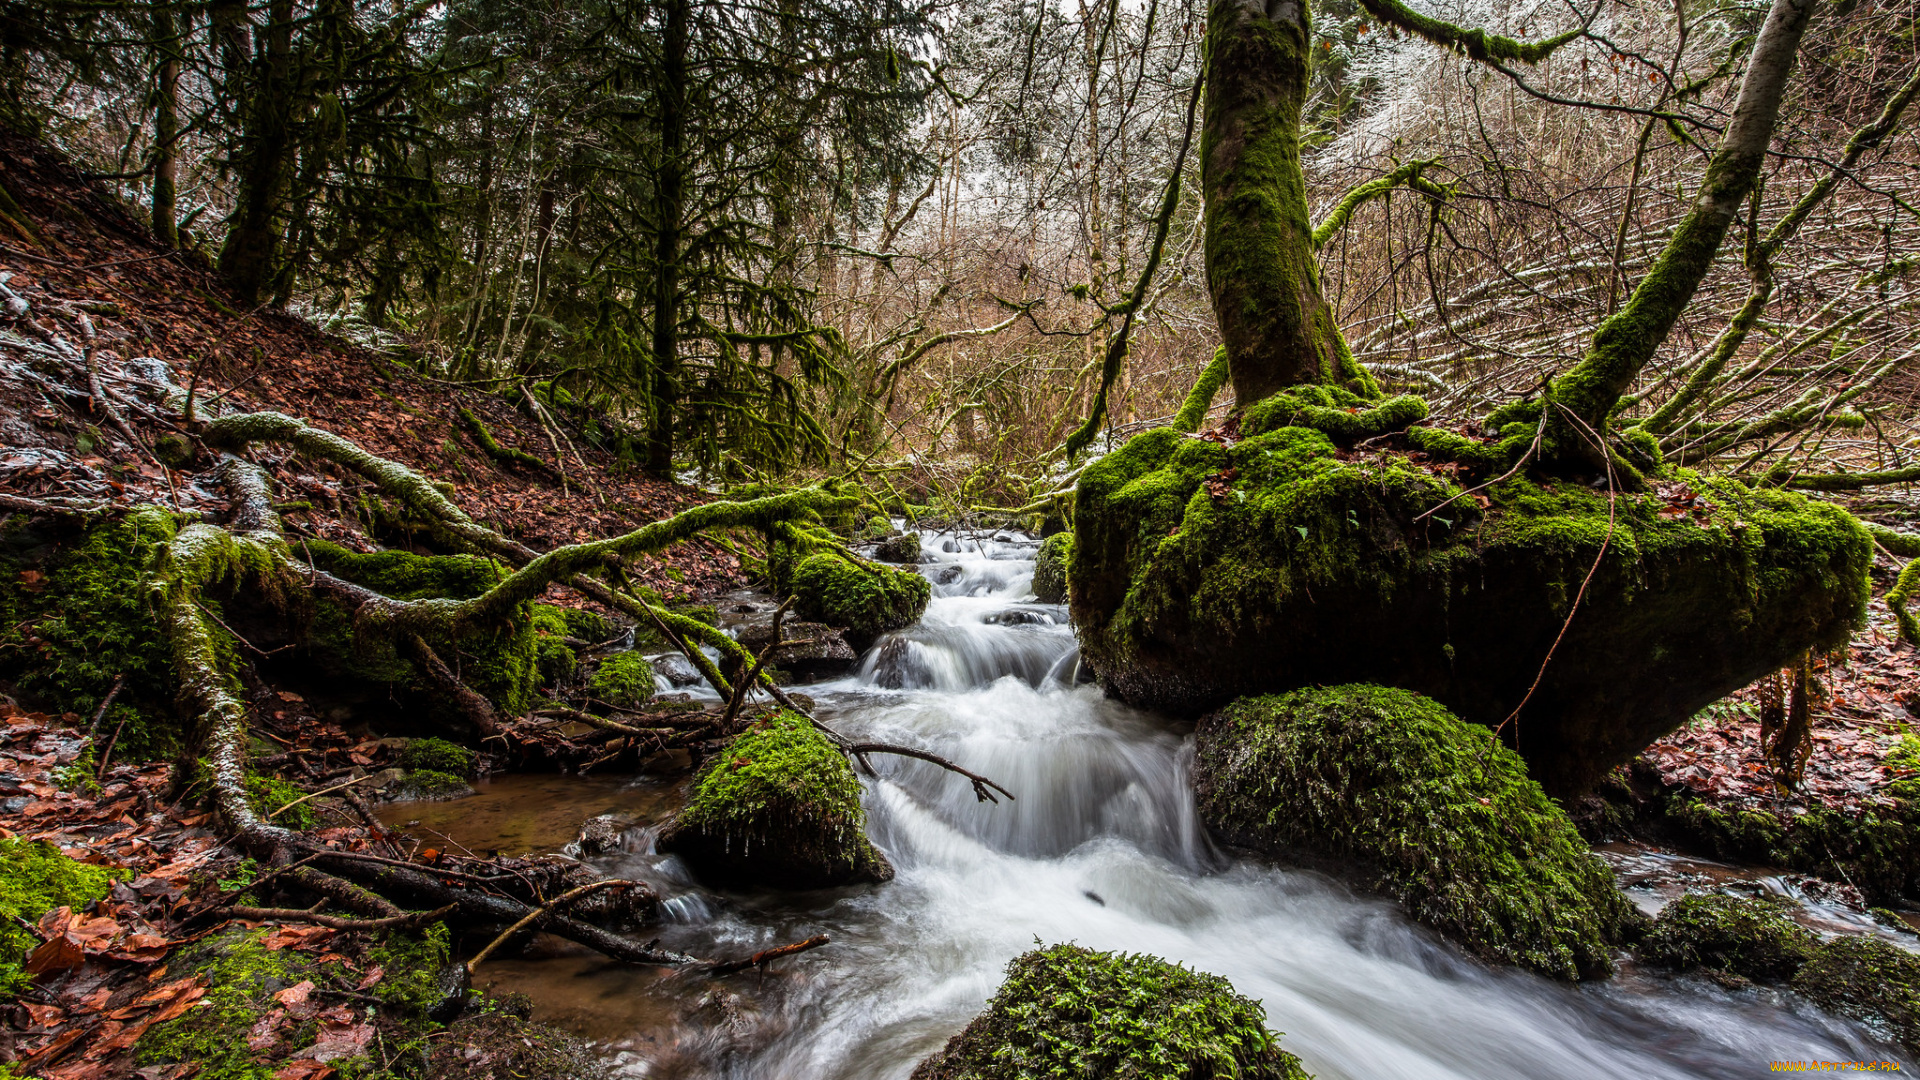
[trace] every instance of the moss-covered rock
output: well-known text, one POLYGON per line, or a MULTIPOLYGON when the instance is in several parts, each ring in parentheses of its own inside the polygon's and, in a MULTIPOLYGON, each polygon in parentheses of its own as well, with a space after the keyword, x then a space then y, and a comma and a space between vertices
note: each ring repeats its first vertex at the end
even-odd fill
POLYGON ((594 699, 620 709, 632 709, 640 707, 653 699, 656 687, 654 669, 646 658, 635 652, 625 652, 603 658, 596 666, 588 684, 588 692, 594 699))
POLYGON ((26 956, 40 941, 21 923, 34 924, 47 912, 63 906, 78 909, 104 897, 117 872, 105 867, 88 865, 67 857, 49 843, 10 837, 0 839, 0 1001, 9 1001, 30 982, 22 967, 26 956))
POLYGON ((875 556, 879 561, 902 564, 914 564, 919 562, 922 550, 920 533, 913 531, 904 531, 884 538, 877 544, 875 556))
POLYGON ((459 778, 470 778, 477 774, 478 758, 474 751, 444 739, 435 737, 410 740, 398 757, 398 766, 409 771, 426 770, 450 775, 459 778))
POLYGON ((1118 1080, 1195 1080, 1230 1077, 1239 1080, 1310 1080, 1295 1056, 1281 1049, 1279 1038, 1267 1030, 1261 1003, 1237 994, 1227 980, 1145 955, 1098 952, 1067 943, 1026 953, 1010 962, 1004 984, 985 1010, 938 1053, 919 1063, 912 1080, 1038 1080, 1042 1078, 1097 1077, 1118 1080))
POLYGON ((1669 478, 1701 497, 1694 505, 1650 491, 1609 496, 1578 485, 1516 477, 1469 497, 1446 470, 1398 451, 1342 451, 1320 430, 1284 425, 1229 443, 1190 437, 1168 428, 1147 432, 1085 470, 1076 489, 1076 537, 1068 569, 1070 600, 1084 658, 1117 696, 1138 704, 1195 714, 1238 697, 1320 683, 1363 681, 1417 689, 1476 723, 1498 725, 1526 701, 1513 730, 1535 776, 1554 794, 1573 795, 1708 704, 1814 646, 1843 642, 1864 616, 1871 540, 1844 510, 1799 496, 1676 471, 1669 478), (1566 620, 1590 570, 1594 571, 1570 625, 1566 620), (1542 673, 1542 663, 1564 624, 1568 629, 1542 673))
POLYGON ((400 783, 391 790, 394 801, 447 801, 475 794, 474 788, 460 775, 422 768, 408 771, 400 783))
POLYGON ((155 632, 155 617, 144 587, 164 545, 174 537, 179 524, 169 513, 134 513, 77 531, 29 523, 25 515, 12 515, 0 523, 0 679, 12 682, 19 697, 54 712, 93 713, 119 677, 125 680, 102 724, 121 731, 115 755, 123 759, 164 757, 186 746, 174 703, 176 688, 171 653, 164 635, 155 632))
POLYGON ((1920 956, 1882 939, 1863 936, 1845 936, 1824 942, 1793 979, 1791 987, 1825 1009, 1865 1022, 1881 1030, 1912 1053, 1920 1053, 1920 956))
POLYGON ((1209 827, 1230 841, 1283 855, 1305 855, 1356 867, 1362 882, 1402 901, 1411 916, 1490 960, 1521 965, 1564 980, 1608 973, 1612 946, 1623 940, 1640 918, 1559 807, 1527 775, 1523 762, 1482 727, 1466 723, 1433 701, 1404 690, 1352 685, 1241 700, 1199 722, 1195 776, 1198 810, 1209 827))
POLYGON ((687 804, 659 837, 658 850, 678 854, 702 877, 719 883, 802 889, 891 880, 894 869, 865 836, 860 784, 845 756, 798 714, 781 713, 749 729, 703 766, 687 804))
POLYGON ((1741 897, 1713 894, 1688 894, 1664 908, 1635 951, 1643 962, 1682 971, 1705 969, 1762 982, 1783 981, 1792 977, 1813 954, 1819 938, 1787 917, 1793 903, 1781 897, 1741 897))
POLYGON ((319 824, 319 818, 312 801, 305 798, 308 793, 291 783, 276 777, 250 773, 245 778, 244 785, 249 803, 255 813, 282 826, 295 829, 313 828, 319 824))
POLYGON ((792 571, 792 592, 796 601, 795 612, 803 619, 845 628, 850 643, 859 651, 881 634, 910 625, 923 614, 931 595, 931 584, 920 573, 877 566, 861 566, 833 553, 820 553, 799 561, 792 571))
POLYGON ((1047 538, 1037 552, 1032 581, 1032 586, 1036 599, 1042 603, 1057 604, 1067 602, 1067 581, 1066 568, 1072 554, 1073 538, 1072 533, 1062 532, 1047 538))

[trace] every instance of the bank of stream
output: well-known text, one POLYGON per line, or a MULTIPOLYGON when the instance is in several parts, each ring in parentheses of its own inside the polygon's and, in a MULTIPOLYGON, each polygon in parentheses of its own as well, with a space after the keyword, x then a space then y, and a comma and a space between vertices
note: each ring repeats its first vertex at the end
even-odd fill
MULTIPOLYGON (((557 850, 583 819, 607 812, 631 823, 616 851, 589 857, 603 872, 649 881, 666 899, 667 923, 652 930, 666 947, 733 956, 825 931, 835 944, 726 983, 615 965, 559 947, 489 964, 479 981, 533 996, 539 1016, 597 1040, 630 1076, 901 1079, 972 1017, 998 986, 1007 960, 1041 942, 1153 954, 1222 976, 1266 1006, 1269 1025, 1321 1080, 1579 1077, 1754 1077, 1773 1060, 1900 1060, 1861 1026, 1826 1015, 1781 990, 1727 990, 1704 978, 1655 976, 1630 966, 1608 981, 1570 986, 1473 962, 1384 903, 1319 874, 1241 857, 1212 845, 1193 810, 1188 730, 1116 703, 1076 679, 1075 641, 1064 608, 1031 602, 1033 542, 1016 536, 924 534, 922 566, 935 595, 921 623, 878 641, 854 676, 805 688, 828 723, 856 738, 921 745, 1005 784, 1018 801, 984 805, 953 775, 907 758, 875 759, 881 778, 867 783, 868 831, 899 872, 884 886, 795 895, 703 889, 674 858, 652 853, 654 830, 680 796, 674 782, 526 777, 497 780, 469 800, 389 807, 389 821, 417 820, 478 851, 557 850)), ((1650 873, 1645 852, 1615 853, 1624 880, 1650 873)))

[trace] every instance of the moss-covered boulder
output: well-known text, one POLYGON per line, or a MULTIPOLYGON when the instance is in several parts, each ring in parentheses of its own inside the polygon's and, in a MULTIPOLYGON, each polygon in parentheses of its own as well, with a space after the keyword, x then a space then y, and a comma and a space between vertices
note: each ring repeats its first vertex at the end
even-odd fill
POLYGON ((1608 973, 1612 950, 1642 918, 1616 887, 1608 868, 1591 854, 1564 812, 1527 775, 1523 762, 1483 727, 1464 722, 1430 699, 1399 689, 1352 685, 1240 700, 1199 722, 1194 770, 1198 809, 1207 826, 1231 842, 1286 856, 1304 856, 1355 870, 1362 883, 1401 900, 1411 916, 1491 961, 1518 964, 1557 978, 1576 979, 1608 973))
POLYGON ((706 763, 697 777, 691 798, 658 839, 658 850, 679 855, 702 878, 721 884, 806 889, 891 880, 894 869, 865 836, 860 784, 847 758, 802 716, 783 712, 749 729, 706 763))
POLYGON ((1643 962, 1682 971, 1704 969, 1762 982, 1783 981, 1792 977, 1813 955, 1819 938, 1787 917, 1794 905, 1785 898, 1690 894, 1666 906, 1635 951, 1643 962))
POLYGON ((1555 795, 1573 795, 1711 702, 1813 647, 1841 643, 1864 616, 1872 543, 1845 511, 1793 493, 1756 489, 1675 469, 1660 488, 1610 497, 1580 484, 1516 477, 1469 495, 1451 468, 1414 453, 1339 447, 1313 427, 1279 426, 1233 441, 1195 438, 1167 428, 1145 433, 1088 468, 1077 484, 1069 598, 1084 657, 1111 691, 1129 702, 1193 714, 1246 695, 1345 681, 1398 685, 1429 695, 1471 721, 1496 726, 1527 702, 1512 730, 1536 777, 1555 795))
POLYGON ((459 778, 471 778, 478 772, 478 758, 474 751, 442 738, 433 737, 410 740, 398 756, 397 763, 401 768, 411 771, 426 770, 450 775, 459 778))
POLYGON ((919 561, 922 549, 920 533, 913 531, 903 531, 882 539, 876 546, 875 557, 884 562, 904 564, 914 564, 919 561))
POLYGON ((1037 552, 1031 586, 1038 601, 1050 604, 1064 603, 1067 599, 1067 565, 1072 553, 1073 537, 1072 533, 1062 532, 1047 538, 1037 552))
POLYGON ((633 709, 641 707, 652 700, 656 689, 654 668, 646 658, 635 652, 625 652, 606 657, 599 662, 589 680, 588 691, 593 698, 619 709, 633 709))
POLYGON ((912 1080, 1036 1080, 1061 1077, 1096 1077, 1120 1080, 1197 1080, 1228 1077, 1238 1080, 1310 1080, 1295 1056, 1281 1049, 1279 1038, 1267 1029, 1261 1004, 1238 994, 1227 980, 1145 955, 1098 952, 1067 943, 1026 953, 1010 962, 1005 982, 988 1007, 938 1053, 919 1063, 912 1080))
POLYGON ((1920 956, 1876 937, 1850 936, 1835 938, 1821 945, 1792 981, 1791 987, 1825 1009, 1865 1022, 1877 1028, 1912 1053, 1920 1053, 1920 956))
POLYGON ((75 861, 47 842, 8 837, 0 840, 0 1002, 9 1001, 31 982, 22 967, 27 956, 40 940, 27 929, 48 912, 62 906, 79 909, 106 896, 116 871, 75 861))
POLYGON ((801 560, 793 569, 791 589, 796 602, 795 611, 802 619, 845 628, 849 643, 859 651, 883 633, 909 626, 923 614, 931 595, 931 584, 920 573, 873 565, 860 565, 833 553, 820 553, 801 560))

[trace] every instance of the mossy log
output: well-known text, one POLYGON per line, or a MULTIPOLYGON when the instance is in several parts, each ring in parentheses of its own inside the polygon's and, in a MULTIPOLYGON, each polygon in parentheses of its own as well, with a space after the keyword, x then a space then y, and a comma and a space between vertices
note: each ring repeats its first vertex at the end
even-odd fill
POLYGON ((1298 1058, 1282 1049, 1279 1037, 1267 1029, 1261 1003, 1239 995, 1225 978, 1185 968, 1148 955, 1098 952, 1068 943, 1024 953, 1009 964, 1005 982, 985 1010, 939 1052, 919 1063, 912 1080, 1036 1080, 1059 1077, 1101 1077, 1179 1080, 1234 1077, 1238 1080, 1310 1080, 1298 1058))
POLYGON ((1336 682, 1368 682, 1419 690, 1472 722, 1501 726, 1550 794, 1574 795, 1708 704, 1810 649, 1843 643, 1864 618, 1872 542, 1848 513, 1800 495, 1673 471, 1669 480, 1695 498, 1606 491, 1519 476, 1469 494, 1444 470, 1402 453, 1342 451, 1319 429, 1283 425, 1231 443, 1193 438, 1168 428, 1145 433, 1087 469, 1079 481, 1069 592, 1083 656, 1110 691, 1129 702, 1194 715, 1243 696, 1336 682))
POLYGON ((1194 770, 1198 812, 1211 830, 1232 842, 1283 855, 1327 860, 1404 903, 1410 915, 1491 961, 1518 964, 1560 979, 1587 978, 1611 972, 1611 951, 1640 921, 1605 865, 1592 855, 1565 813, 1527 776, 1522 762, 1483 728, 1463 722, 1430 699, 1399 689, 1351 685, 1242 700, 1200 721, 1194 770))
POLYGON ((658 839, 658 849, 681 856, 701 877, 723 884, 806 889, 891 880, 894 869, 865 836, 860 784, 846 755, 802 716, 783 712, 746 731, 702 768, 689 801, 658 839))

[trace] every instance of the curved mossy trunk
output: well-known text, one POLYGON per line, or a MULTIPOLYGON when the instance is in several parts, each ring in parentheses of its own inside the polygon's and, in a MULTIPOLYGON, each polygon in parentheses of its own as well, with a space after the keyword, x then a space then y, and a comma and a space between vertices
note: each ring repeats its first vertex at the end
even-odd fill
POLYGON ((1208 282, 1237 400, 1244 406, 1290 386, 1309 383, 1338 385, 1370 397, 1377 393, 1371 379, 1352 357, 1321 289, 1301 161, 1300 130, 1310 71, 1311 16, 1305 0, 1214 0, 1209 13, 1206 108, 1201 147, 1205 206, 1205 245, 1208 282))

